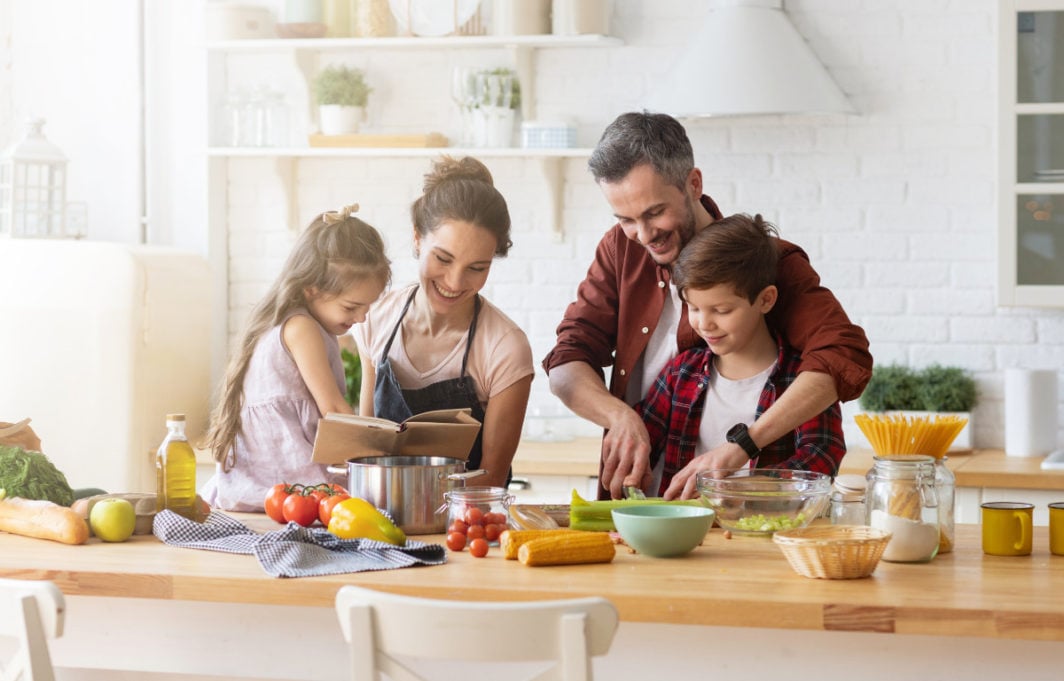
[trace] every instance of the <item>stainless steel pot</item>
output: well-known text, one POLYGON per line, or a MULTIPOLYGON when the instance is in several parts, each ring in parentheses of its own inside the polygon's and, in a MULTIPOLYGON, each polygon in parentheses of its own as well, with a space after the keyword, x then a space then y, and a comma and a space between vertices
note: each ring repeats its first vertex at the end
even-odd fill
POLYGON ((446 457, 418 456, 379 456, 348 459, 346 468, 336 465, 328 466, 331 473, 348 474, 348 490, 352 496, 360 497, 391 514, 397 525, 408 535, 444 533, 447 517, 444 494, 459 484, 464 485, 465 480, 485 474, 485 470, 466 471, 464 460, 446 457))

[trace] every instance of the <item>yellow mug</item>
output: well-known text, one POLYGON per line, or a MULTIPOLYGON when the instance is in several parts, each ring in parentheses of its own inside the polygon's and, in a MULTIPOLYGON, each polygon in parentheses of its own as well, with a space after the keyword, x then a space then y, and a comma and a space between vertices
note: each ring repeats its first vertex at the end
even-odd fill
POLYGON ((982 504, 982 544, 984 553, 1001 556, 1025 556, 1031 553, 1032 545, 1033 504, 1020 502, 988 502, 982 504))
POLYGON ((1049 504, 1049 518, 1050 550, 1053 555, 1064 555, 1064 502, 1055 502, 1049 504))

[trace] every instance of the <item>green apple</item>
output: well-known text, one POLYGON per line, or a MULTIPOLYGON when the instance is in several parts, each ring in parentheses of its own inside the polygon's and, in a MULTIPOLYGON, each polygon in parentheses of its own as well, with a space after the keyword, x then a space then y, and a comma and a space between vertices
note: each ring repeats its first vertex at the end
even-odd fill
POLYGON ((136 515, 134 507, 128 500, 120 498, 110 498, 97 501, 92 507, 89 517, 89 524, 94 534, 105 542, 121 542, 127 540, 133 533, 136 522, 136 515))

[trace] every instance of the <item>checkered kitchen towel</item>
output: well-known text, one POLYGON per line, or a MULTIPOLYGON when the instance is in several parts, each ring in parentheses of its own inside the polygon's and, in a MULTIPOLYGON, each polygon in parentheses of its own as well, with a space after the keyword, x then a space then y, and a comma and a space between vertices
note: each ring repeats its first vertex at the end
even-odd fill
POLYGON ((168 545, 241 554, 254 554, 268 574, 279 577, 302 577, 388 569, 418 565, 439 565, 446 561, 445 547, 408 539, 403 547, 366 539, 343 540, 336 537, 323 528, 304 528, 292 522, 282 529, 264 533, 256 533, 235 519, 213 510, 202 524, 167 510, 156 513, 153 523, 153 533, 168 545))

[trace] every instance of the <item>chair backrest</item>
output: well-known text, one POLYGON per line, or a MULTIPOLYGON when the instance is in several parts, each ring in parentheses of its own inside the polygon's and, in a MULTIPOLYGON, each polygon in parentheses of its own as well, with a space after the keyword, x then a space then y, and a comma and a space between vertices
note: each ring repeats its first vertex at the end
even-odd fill
POLYGON ((421 681, 419 677, 394 656, 486 662, 553 661, 557 663, 534 677, 535 681, 587 681, 591 679, 591 657, 608 653, 618 624, 617 610, 607 599, 597 597, 544 601, 512 602, 479 602, 436 600, 385 593, 349 585, 341 588, 337 594, 336 606, 343 635, 351 647, 351 680, 356 681, 377 681, 379 672, 384 672, 397 681, 421 681))
POLYGON ((65 600, 59 589, 51 581, 39 581, 8 579, 0 579, 0 637, 15 638, 17 643, 15 654, 5 667, 0 660, 0 681, 54 681, 54 674, 48 649, 47 639, 61 636, 64 622, 65 600))

